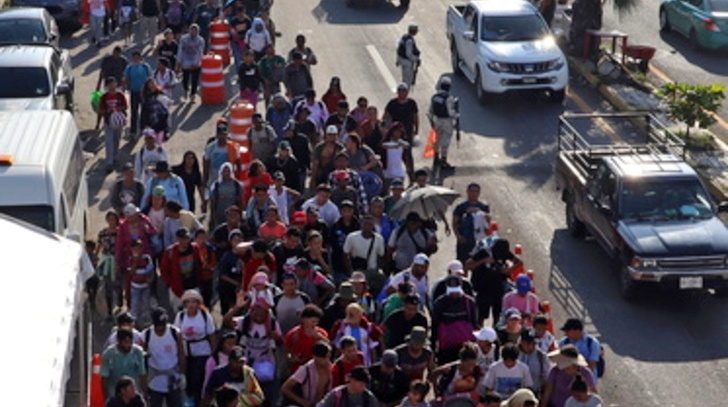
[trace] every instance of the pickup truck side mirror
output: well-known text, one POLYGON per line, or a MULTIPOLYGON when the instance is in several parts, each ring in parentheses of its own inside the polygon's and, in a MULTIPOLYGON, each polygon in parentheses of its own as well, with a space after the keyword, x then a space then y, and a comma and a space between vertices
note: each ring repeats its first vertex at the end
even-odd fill
POLYGON ((56 88, 56 93, 59 95, 66 95, 70 93, 71 91, 70 85, 66 83, 60 83, 56 88))
POLYGON ((728 201, 723 201, 718 204, 718 208, 717 209, 719 213, 724 213, 728 212, 728 201))
POLYGON ((475 32, 471 31, 464 31, 462 35, 463 37, 466 41, 475 42, 476 39, 475 32))

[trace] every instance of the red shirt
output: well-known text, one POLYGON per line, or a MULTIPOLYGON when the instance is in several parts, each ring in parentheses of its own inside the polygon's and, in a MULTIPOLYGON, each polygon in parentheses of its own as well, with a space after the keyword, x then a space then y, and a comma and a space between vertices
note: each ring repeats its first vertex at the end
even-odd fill
POLYGON ((107 92, 102 95, 100 99, 99 108, 99 112, 104 116, 105 120, 108 120, 110 115, 113 111, 117 111, 126 112, 127 108, 127 101, 125 96, 122 92, 116 91, 114 92, 107 92))
POLYGON ((258 259, 252 256, 251 252, 247 252, 242 256, 243 268, 242 287, 244 291, 248 291, 250 287, 249 286, 250 281, 257 270, 262 264, 268 267, 271 273, 275 273, 277 269, 277 265, 275 257, 270 253, 266 253, 265 257, 261 259, 258 259))
POLYGON ((298 357, 302 359, 301 363, 295 363, 291 362, 289 368, 292 375, 301 365, 302 365, 313 358, 312 349, 317 341, 319 336, 328 340, 328 333, 322 328, 316 326, 316 331, 318 335, 308 336, 300 324, 289 331, 284 340, 284 346, 289 352, 292 357, 298 357))
POLYGON ((332 371, 333 387, 337 387, 346 383, 346 378, 355 367, 360 366, 364 366, 364 357, 362 353, 358 351, 357 358, 353 361, 347 361, 341 355, 332 365, 332 371))
POLYGON ((248 178, 248 182, 245 187, 244 192, 244 204, 247 205, 250 198, 251 198, 253 191, 253 187, 257 184, 261 183, 269 186, 274 184, 274 180, 268 172, 265 172, 260 175, 251 177, 248 178))

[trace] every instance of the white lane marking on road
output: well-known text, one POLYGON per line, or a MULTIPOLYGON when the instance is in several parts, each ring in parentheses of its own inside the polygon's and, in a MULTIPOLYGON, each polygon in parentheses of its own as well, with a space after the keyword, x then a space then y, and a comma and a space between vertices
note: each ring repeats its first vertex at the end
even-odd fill
POLYGON ((371 43, 365 47, 375 64, 375 65, 384 79, 388 88, 394 91, 397 85, 397 82, 387 67, 382 57, 375 47, 371 43))

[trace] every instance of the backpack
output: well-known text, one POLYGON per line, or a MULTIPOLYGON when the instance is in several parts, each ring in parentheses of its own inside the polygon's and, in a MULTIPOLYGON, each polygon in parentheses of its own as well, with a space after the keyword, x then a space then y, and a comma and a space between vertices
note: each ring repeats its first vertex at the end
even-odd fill
MULTIPOLYGON (((606 364, 603 356, 604 352, 603 346, 600 346, 600 353, 599 358, 596 365, 594 374, 596 374, 597 378, 602 378, 605 373, 606 364)), ((587 348, 591 349, 594 343, 594 339, 590 335, 586 335, 586 342, 587 348)), ((567 336, 564 341, 568 344, 572 344, 571 340, 567 336)))
POLYGON ((157 98, 155 98, 148 104, 148 121, 151 127, 157 132, 165 131, 167 130, 169 115, 169 110, 165 104, 157 98))
MULTIPOLYGON (((334 390, 335 401, 334 402, 334 407, 348 407, 350 403, 349 400, 349 396, 346 387, 343 386, 334 390)), ((363 394, 362 403, 363 401, 363 407, 368 407, 369 405, 370 393, 366 389, 363 394)))
POLYGON ((176 26, 182 24, 183 20, 182 2, 171 2, 168 7, 167 12, 165 15, 166 20, 168 25, 176 26))
MULTIPOLYGON (((438 396, 442 396, 446 392, 447 388, 454 378, 457 371, 458 366, 458 362, 452 362, 448 370, 439 377, 436 387, 435 392, 438 396)), ((483 373, 477 365, 474 369, 473 375, 476 383, 479 383, 483 373)))
MULTIPOLYGON (((179 339, 179 328, 176 327, 172 325, 169 325, 170 331, 176 343, 179 339)), ((145 330, 144 341, 147 346, 148 346, 151 336, 151 332, 152 328, 150 327, 149 329, 145 330)), ((203 319, 204 317, 206 323, 206 318, 203 313, 203 319)), ((181 319, 182 321, 183 317, 182 315, 181 319)))
MULTIPOLYGON (((464 321, 460 320, 449 323, 445 323, 441 322, 437 328, 438 332, 437 336, 439 349, 451 349, 456 347, 459 348, 463 343, 474 340, 473 331, 470 321, 464 321)), ((465 306, 466 312, 469 320, 473 312, 471 304, 467 297, 463 296, 461 298, 465 306)))
MULTIPOLYGON (((208 317, 208 312, 203 310, 199 310, 202 314, 203 320, 205 325, 207 325, 208 317)), ((180 318, 180 324, 181 326, 183 322, 185 317, 186 312, 183 310, 179 312, 180 318)), ((170 254, 171 255, 172 255, 171 251, 170 254)))
POLYGON ((371 171, 362 171, 358 173, 359 175, 367 197, 371 199, 371 198, 379 195, 383 187, 383 183, 381 179, 375 172, 371 171))

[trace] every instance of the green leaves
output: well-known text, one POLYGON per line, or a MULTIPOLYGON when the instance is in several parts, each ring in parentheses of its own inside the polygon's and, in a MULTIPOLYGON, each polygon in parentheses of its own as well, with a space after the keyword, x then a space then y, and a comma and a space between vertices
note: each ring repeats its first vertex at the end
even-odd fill
POLYGON ((669 109, 669 115, 671 119, 681 121, 687 125, 686 138, 688 137, 690 128, 694 127, 705 128, 715 123, 714 115, 717 110, 721 106, 725 96, 726 87, 720 84, 712 84, 692 85, 681 83, 669 83, 662 86, 657 96, 662 97, 669 109))

